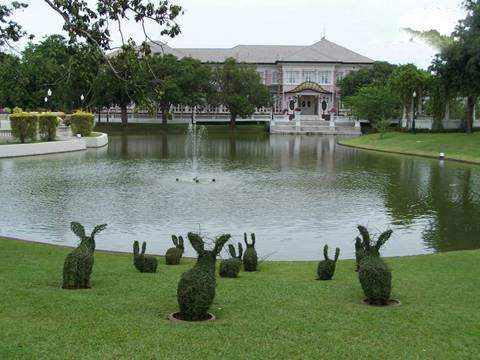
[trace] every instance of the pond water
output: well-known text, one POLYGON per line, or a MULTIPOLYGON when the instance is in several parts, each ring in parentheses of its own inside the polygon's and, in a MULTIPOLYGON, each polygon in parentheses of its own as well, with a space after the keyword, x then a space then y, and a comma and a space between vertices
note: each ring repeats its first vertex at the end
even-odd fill
MULTIPOLYGON (((69 229, 69 222, 73 220, 86 224, 89 231, 94 224, 108 223, 108 229, 97 237, 97 249, 130 251, 133 240, 147 241, 149 252, 161 254, 171 245, 171 234, 185 234, 189 231, 200 231, 210 237, 227 232, 233 234, 233 241, 241 241, 245 232, 256 232, 259 256, 275 260, 308 260, 321 258, 323 244, 342 247, 342 258, 353 258, 357 224, 365 224, 375 233, 390 227, 395 231, 383 253, 387 256, 408 255, 445 251, 480 248, 479 215, 480 167, 463 164, 355 150, 336 145, 336 137, 270 135, 266 134, 208 134, 200 146, 194 172, 190 154, 186 146, 187 134, 111 135, 108 148, 83 152, 36 157, 0 160, 0 235, 16 237, 58 244, 76 244, 77 240, 69 229), (191 180, 194 176, 199 176, 199 184, 191 180)), ((195 255, 188 244, 186 255, 195 255)))

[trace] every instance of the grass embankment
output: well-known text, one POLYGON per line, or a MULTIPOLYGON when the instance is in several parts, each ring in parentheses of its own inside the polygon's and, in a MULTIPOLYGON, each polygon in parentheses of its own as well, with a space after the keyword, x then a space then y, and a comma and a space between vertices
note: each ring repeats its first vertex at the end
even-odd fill
POLYGON ((181 273, 192 266, 192 260, 182 260, 181 266, 167 267, 161 257, 158 274, 140 274, 133 268, 131 255, 96 252, 91 290, 69 291, 60 288, 63 261, 69 249, 53 246, 0 239, 0 281, 1 285, 0 334, 0 359, 12 358, 171 359, 215 358, 220 359, 298 359, 342 358, 349 359, 474 359, 480 351, 480 279, 479 275, 480 251, 455 252, 435 255, 386 259, 393 271, 394 297, 401 300, 402 307, 376 308, 361 305, 362 292, 351 260, 339 261, 334 280, 325 282, 315 280, 316 262, 265 262, 257 273, 241 273, 239 279, 218 279, 216 299, 211 310, 219 318, 215 323, 171 324, 165 319, 166 315, 177 310, 176 287, 181 273))
POLYGON ((372 134, 353 138, 343 139, 339 142, 340 144, 365 149, 413 155, 417 155, 438 158, 440 152, 445 153, 446 159, 471 162, 476 163, 480 163, 480 133, 469 134, 459 133, 421 133, 415 134, 395 132, 389 132, 381 139, 379 134, 372 134))

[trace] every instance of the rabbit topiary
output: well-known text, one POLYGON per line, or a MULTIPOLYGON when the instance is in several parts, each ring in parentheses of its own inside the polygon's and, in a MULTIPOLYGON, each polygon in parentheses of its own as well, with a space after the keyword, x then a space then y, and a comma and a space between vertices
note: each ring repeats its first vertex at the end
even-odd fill
POLYGON ((172 235, 172 241, 175 246, 176 247, 169 248, 166 253, 165 256, 166 264, 169 265, 178 265, 184 252, 184 240, 182 236, 178 236, 172 235))
POLYGON ((372 305, 387 305, 389 301, 392 287, 392 277, 391 272, 387 265, 379 256, 370 255, 363 258, 359 268, 359 281, 366 297, 367 302, 372 305))
POLYGON ((63 281, 62 288, 67 289, 86 289, 91 287, 90 282, 90 276, 92 272, 94 261, 95 239, 95 235, 102 231, 106 228, 106 224, 96 226, 90 236, 86 236, 85 230, 83 226, 76 222, 71 222, 71 229, 80 239, 80 244, 72 252, 68 254, 65 260, 63 270, 63 281))
POLYGON ((329 259, 328 252, 328 245, 325 245, 324 250, 324 256, 325 260, 319 262, 317 269, 318 280, 331 280, 333 277, 335 270, 337 261, 339 257, 340 253, 340 248, 336 248, 334 260, 329 259))
POLYGON ((243 260, 244 270, 250 272, 257 271, 258 263, 258 257, 257 253, 255 249, 255 234, 253 233, 251 234, 251 238, 252 242, 250 245, 248 242, 246 233, 244 233, 244 241, 246 245, 246 249, 245 252, 243 256, 243 260))
POLYGON ((157 270, 158 263, 156 258, 152 256, 145 255, 146 247, 146 242, 143 242, 142 246, 142 250, 140 254, 139 247, 139 242, 134 240, 133 249, 133 262, 136 269, 143 273, 155 273, 157 270))
POLYGON ((358 271, 362 260, 368 256, 373 256, 380 257, 380 248, 388 241, 394 231, 388 230, 383 232, 378 238, 375 244, 373 244, 369 232, 366 227, 360 225, 356 228, 358 228, 362 238, 356 237, 355 245, 356 267, 356 271, 358 271))
POLYGON ((231 257, 230 259, 222 260, 220 266, 219 275, 222 277, 232 278, 236 278, 240 271, 242 263, 242 259, 243 249, 242 245, 239 241, 238 246, 238 257, 236 251, 234 245, 230 244, 228 246, 231 257))
POLYGON ((231 236, 227 234, 221 236, 216 239, 214 248, 210 251, 204 249, 204 241, 200 235, 193 233, 189 233, 188 238, 192 246, 198 254, 198 258, 194 267, 183 274, 178 284, 177 293, 177 298, 180 310, 180 319, 188 321, 196 321, 207 320, 209 316, 208 311, 214 299, 216 283, 215 274, 215 269, 216 257, 221 251, 225 243, 228 242, 231 236))

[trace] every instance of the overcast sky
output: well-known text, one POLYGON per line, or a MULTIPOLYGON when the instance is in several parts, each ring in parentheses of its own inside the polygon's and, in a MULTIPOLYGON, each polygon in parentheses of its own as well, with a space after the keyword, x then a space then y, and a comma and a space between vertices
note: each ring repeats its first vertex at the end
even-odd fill
MULTIPOLYGON (((423 30, 436 29, 445 34, 450 34, 460 18, 465 17, 460 5, 462 0, 281 0, 177 0, 185 9, 185 14, 181 17, 182 34, 174 39, 161 39, 173 47, 232 47, 238 44, 272 44, 309 45, 321 39, 324 31, 327 39, 376 60, 385 60, 395 63, 405 63, 412 62, 424 68, 428 66, 435 51, 419 40, 411 38, 401 30, 402 26, 423 30)), ((61 32, 61 19, 41 0, 28 0, 31 8, 17 15, 17 20, 39 39, 48 34, 61 32)), ((134 26, 128 26, 128 33, 138 40, 143 40, 141 28, 134 26)), ((159 38, 157 28, 151 28, 149 32, 155 38, 159 38)), ((119 41, 118 35, 115 31, 114 40, 119 41)))

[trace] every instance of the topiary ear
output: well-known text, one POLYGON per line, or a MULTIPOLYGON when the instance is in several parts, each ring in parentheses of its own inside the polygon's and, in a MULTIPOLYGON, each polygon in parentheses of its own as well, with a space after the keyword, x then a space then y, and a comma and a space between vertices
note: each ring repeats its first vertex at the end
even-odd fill
POLYGON ((187 236, 192 246, 199 255, 203 253, 204 251, 204 243, 200 235, 193 233, 188 233, 188 235, 187 236))
POLYGON ((247 234, 248 233, 244 233, 244 241, 247 247, 248 247, 249 243, 248 245, 247 234))
POLYGON ((323 253, 324 255, 325 260, 329 260, 328 251, 328 247, 327 243, 324 247, 323 253))
POLYGON ((177 246, 183 250, 184 248, 184 240, 182 236, 179 236, 178 239, 179 246, 177 246))
POLYGON ((226 234, 222 235, 215 240, 215 245, 213 251, 214 254, 218 255, 221 251, 224 245, 230 240, 231 236, 230 234, 226 234))
POLYGON ((94 238, 96 234, 97 234, 102 231, 107 227, 107 224, 101 224, 103 225, 99 225, 95 226, 95 227, 92 232, 91 237, 92 238, 94 238))
POLYGON ((142 246, 142 250, 141 254, 144 255, 146 251, 146 242, 143 242, 142 246))
POLYGON ((86 237, 85 230, 85 229, 80 223, 76 222, 71 222, 71 228, 72 232, 80 238, 82 238, 81 239, 86 237))
POLYGON ((133 251, 134 255, 138 255, 139 253, 139 243, 138 241, 134 241, 133 246, 133 251))
POLYGON ((391 236, 393 232, 391 229, 382 233, 379 237, 375 246, 375 248, 378 252, 380 248, 380 247, 384 245, 389 239, 391 236))
POLYGON ((231 244, 228 245, 229 252, 232 258, 236 258, 236 252, 235 247, 231 244))
POLYGON ((178 245, 178 239, 176 235, 172 235, 172 241, 176 248, 178 245))
POLYGON ((243 253, 243 247, 241 243, 239 241, 238 243, 238 248, 239 254, 238 258, 240 258, 241 260, 243 253))
POLYGON ((251 235, 252 245, 255 246, 256 239, 255 238, 255 233, 251 233, 251 235))
POLYGON ((336 263, 338 259, 340 254, 340 248, 337 247, 335 252, 335 256, 334 260, 336 263))
POLYGON ((359 225, 357 227, 363 239, 363 245, 365 250, 367 250, 370 248, 371 240, 370 235, 366 227, 359 225))

